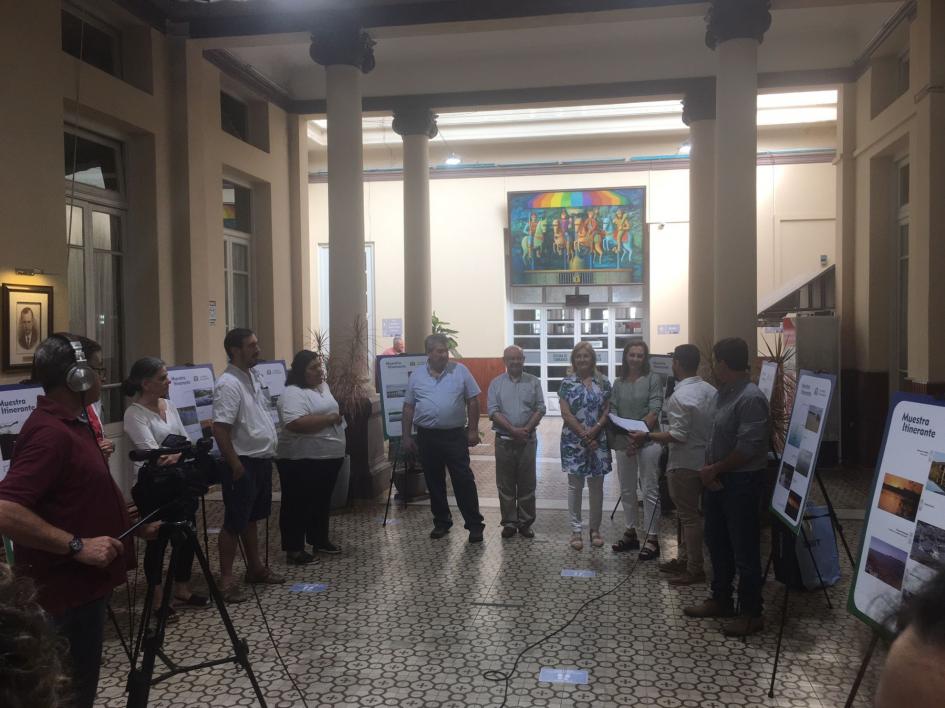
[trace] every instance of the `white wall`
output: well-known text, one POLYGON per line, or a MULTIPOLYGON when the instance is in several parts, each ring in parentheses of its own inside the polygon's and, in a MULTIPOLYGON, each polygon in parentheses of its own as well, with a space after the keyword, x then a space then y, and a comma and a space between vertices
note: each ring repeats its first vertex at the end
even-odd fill
MULTIPOLYGON (((467 357, 498 357, 507 342, 505 239, 507 193, 514 191, 640 186, 647 187, 647 219, 650 225, 650 343, 654 351, 667 351, 688 340, 688 169, 587 174, 443 179, 431 180, 431 228, 434 265, 432 279, 434 310, 460 332, 460 351, 467 357), (679 335, 657 335, 658 324, 680 324, 679 335)), ((819 255, 823 253, 834 263, 834 168, 832 164, 767 165, 758 168, 758 227, 759 299, 799 274, 820 268, 819 255)), ((401 181, 365 182, 365 239, 375 243, 376 283, 375 313, 378 350, 390 345, 381 335, 381 319, 403 317, 403 213, 401 181)), ((327 184, 309 185, 313 260, 318 258, 314 244, 327 242, 327 184)), ((317 300, 312 305, 313 329, 319 329, 317 300)), ((312 273, 318 273, 317 262, 313 261, 312 273)))

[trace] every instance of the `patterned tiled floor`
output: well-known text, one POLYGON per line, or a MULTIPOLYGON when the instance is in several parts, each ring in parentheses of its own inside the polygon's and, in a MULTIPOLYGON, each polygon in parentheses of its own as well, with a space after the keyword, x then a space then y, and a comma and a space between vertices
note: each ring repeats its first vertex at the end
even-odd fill
MULTIPOLYGON (((332 518, 333 534, 345 553, 304 568, 284 567, 276 522, 270 525, 272 564, 288 575, 287 585, 259 588, 259 599, 282 656, 310 706, 500 706, 505 686, 482 676, 489 670, 508 671, 520 650, 564 625, 585 601, 616 587, 610 595, 589 604, 573 623, 524 655, 510 683, 507 706, 644 706, 718 708, 725 706, 842 707, 869 636, 867 630, 844 610, 851 569, 843 558, 843 580, 829 591, 834 607, 828 610, 822 593, 793 594, 774 698, 767 698, 783 589, 772 580, 765 587, 767 630, 745 642, 723 639, 716 621, 688 620, 680 608, 703 599, 705 588, 672 589, 652 564, 634 565, 605 549, 576 552, 569 549, 564 480, 557 463, 557 420, 542 425, 540 507, 536 539, 500 539, 497 508, 482 504, 488 526, 484 545, 471 546, 459 525, 442 541, 429 540, 430 514, 423 504, 393 509, 394 524, 382 528, 383 505, 367 504, 332 518), (576 686, 538 682, 543 666, 587 670, 589 683, 576 686), (327 583, 327 590, 316 593, 291 592, 291 583, 327 583), (564 568, 595 570, 596 578, 560 577, 564 568)), ((256 705, 248 680, 234 664, 170 678, 151 691, 151 706, 205 706, 256 705)), ((303 702, 282 671, 255 601, 229 607, 238 632, 249 643, 251 660, 270 706, 302 706, 303 702)), ((187 611, 170 629, 165 647, 171 658, 186 663, 224 655, 228 650, 222 625, 214 610, 187 611)), ((127 663, 113 629, 109 631, 98 700, 102 706, 124 706, 127 663)), ((475 452, 474 467, 483 500, 496 497, 489 435, 475 452)), ((826 479, 837 506, 853 505, 863 486, 858 475, 826 479)), ((874 659, 856 705, 870 706, 882 655, 874 659)), ((674 522, 665 517, 661 528, 666 555, 674 549, 674 522)), ((207 503, 210 527, 220 526, 221 503, 207 503)), ((845 533, 854 547, 859 543, 860 523, 848 520, 845 533)), ((113 602, 121 626, 128 622, 123 592, 113 602)), ((605 536, 614 537, 621 529, 605 517, 605 536)), ((616 500, 616 485, 607 484, 609 501, 616 500)), ((212 562, 216 568, 215 539, 211 537, 212 562)))

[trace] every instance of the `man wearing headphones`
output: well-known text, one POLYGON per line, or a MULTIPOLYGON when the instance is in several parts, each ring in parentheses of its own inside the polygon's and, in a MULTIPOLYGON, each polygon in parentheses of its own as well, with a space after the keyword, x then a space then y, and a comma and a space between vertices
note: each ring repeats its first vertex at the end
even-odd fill
MULTIPOLYGON (((126 570, 134 565, 133 547, 115 538, 131 526, 124 497, 112 478, 95 435, 86 418, 85 407, 97 401, 101 392, 101 378, 89 365, 80 340, 70 335, 54 334, 42 342, 35 353, 33 377, 45 390, 18 436, 9 473, 0 483, 0 533, 14 540, 16 572, 31 577, 37 586, 39 604, 48 612, 60 634, 70 642, 74 706, 93 706, 98 681, 107 600, 113 588, 125 581, 126 570)), ((154 536, 158 524, 150 524, 141 535, 154 536)))

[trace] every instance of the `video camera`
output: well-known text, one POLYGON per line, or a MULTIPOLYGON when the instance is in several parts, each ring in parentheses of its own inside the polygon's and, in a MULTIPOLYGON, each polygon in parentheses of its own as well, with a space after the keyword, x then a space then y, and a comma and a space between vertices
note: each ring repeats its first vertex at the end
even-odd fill
POLYGON ((168 435, 158 449, 130 451, 129 456, 132 461, 146 463, 138 470, 138 480, 132 490, 132 496, 140 512, 144 514, 166 506, 167 512, 161 514, 160 521, 175 521, 192 514, 196 507, 196 500, 207 492, 210 484, 217 480, 216 463, 211 454, 212 440, 202 439, 195 444, 180 435, 168 435), (169 464, 160 464, 161 457, 179 455, 179 459, 169 464))

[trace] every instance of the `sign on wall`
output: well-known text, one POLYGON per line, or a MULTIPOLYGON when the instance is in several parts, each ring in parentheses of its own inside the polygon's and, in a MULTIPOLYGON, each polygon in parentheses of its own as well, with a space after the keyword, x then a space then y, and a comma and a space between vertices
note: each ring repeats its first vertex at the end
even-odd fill
POLYGON ((405 354, 397 356, 377 356, 377 364, 385 435, 389 438, 400 438, 403 434, 401 421, 403 413, 403 407, 409 378, 416 369, 426 365, 428 357, 424 354, 417 354, 411 355, 405 354))
POLYGON ((885 431, 883 445, 865 521, 860 553, 847 607, 856 616, 878 629, 891 630, 893 621, 901 603, 919 590, 945 562, 945 404, 929 397, 899 394, 893 398, 885 431))
POLYGON ((810 488, 815 471, 826 418, 835 384, 835 376, 828 374, 815 374, 802 370, 799 375, 796 393, 778 476, 771 499, 771 511, 795 533, 799 533, 810 488))
POLYGON ((37 403, 37 397, 43 394, 43 387, 30 385, 0 386, 0 481, 4 478, 8 472, 16 438, 26 420, 35 408, 37 403))
POLYGON ((214 374, 212 364, 168 367, 168 374, 171 384, 169 391, 169 399, 178 410, 183 424, 191 441, 196 442, 200 438, 212 438, 214 374))

